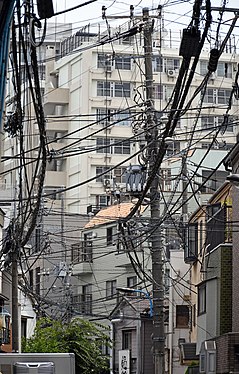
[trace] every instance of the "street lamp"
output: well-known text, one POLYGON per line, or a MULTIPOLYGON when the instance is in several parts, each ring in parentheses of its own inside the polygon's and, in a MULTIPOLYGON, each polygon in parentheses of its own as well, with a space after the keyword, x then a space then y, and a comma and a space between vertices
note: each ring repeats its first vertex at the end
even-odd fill
POLYGON ((150 308, 150 317, 154 316, 153 315, 153 303, 149 293, 145 291, 137 289, 135 289, 127 287, 120 287, 116 288, 116 290, 124 293, 130 293, 132 292, 136 293, 140 293, 144 295, 145 295, 145 297, 149 300, 150 308))

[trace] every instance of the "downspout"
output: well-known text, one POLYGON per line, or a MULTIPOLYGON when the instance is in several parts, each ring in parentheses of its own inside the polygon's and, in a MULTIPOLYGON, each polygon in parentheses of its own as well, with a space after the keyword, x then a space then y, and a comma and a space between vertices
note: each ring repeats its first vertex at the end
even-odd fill
POLYGON ((114 374, 115 358, 115 346, 114 348, 115 340, 115 327, 114 325, 123 321, 123 315, 124 314, 120 313, 120 318, 116 318, 111 320, 110 323, 110 340, 112 345, 110 349, 110 374, 114 374))

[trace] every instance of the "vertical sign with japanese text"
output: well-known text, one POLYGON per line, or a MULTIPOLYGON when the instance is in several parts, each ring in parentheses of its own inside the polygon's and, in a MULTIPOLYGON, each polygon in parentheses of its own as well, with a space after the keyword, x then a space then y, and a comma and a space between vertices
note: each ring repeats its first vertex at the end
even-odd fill
POLYGON ((128 350, 120 350, 119 353, 119 374, 130 374, 130 351, 128 350))

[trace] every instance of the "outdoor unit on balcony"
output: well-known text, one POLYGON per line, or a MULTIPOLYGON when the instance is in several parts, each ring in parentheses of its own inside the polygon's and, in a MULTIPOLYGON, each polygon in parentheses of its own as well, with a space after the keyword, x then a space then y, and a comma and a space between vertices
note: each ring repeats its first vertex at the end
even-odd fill
POLYGON ((172 69, 170 69, 167 71, 167 75, 170 77, 175 77, 176 75, 176 71, 172 69))
POLYGON ((104 187, 110 187, 112 183, 112 180, 107 178, 103 180, 103 183, 104 187))

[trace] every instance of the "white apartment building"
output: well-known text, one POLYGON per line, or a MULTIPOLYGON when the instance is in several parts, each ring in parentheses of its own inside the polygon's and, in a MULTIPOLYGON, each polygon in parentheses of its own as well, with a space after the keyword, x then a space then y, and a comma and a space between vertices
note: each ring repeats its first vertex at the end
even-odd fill
MULTIPOLYGON (((139 142, 145 141, 143 132, 145 120, 143 116, 145 99, 144 50, 140 36, 120 39, 111 43, 99 43, 98 47, 93 46, 106 35, 94 35, 85 29, 62 42, 61 47, 62 57, 54 61, 55 49, 48 48, 46 84, 44 99, 44 106, 48 121, 47 134, 51 142, 52 160, 49 164, 46 179, 46 189, 57 190, 63 186, 70 187, 66 194, 66 203, 68 211, 83 214, 112 203, 112 191, 120 190, 125 198, 125 168, 130 165, 139 165, 139 142)), ((197 96, 193 102, 192 107, 180 120, 171 143, 167 151, 165 169, 171 163, 168 157, 174 154, 181 155, 180 151, 188 147, 199 147, 208 149, 217 128, 223 121, 237 68, 238 56, 234 53, 223 53, 218 64, 217 72, 212 75, 204 95, 204 102, 198 120, 196 119, 201 95, 197 96)), ((174 88, 181 62, 178 48, 170 48, 165 39, 161 44, 162 48, 158 47, 158 33, 154 34, 153 65, 155 93, 155 106, 157 118, 167 114, 167 106, 174 88)), ((228 150, 235 141, 237 122, 237 101, 234 97, 228 123, 213 144, 213 148, 228 150)), ((202 81, 207 69, 209 51, 205 46, 188 95, 188 100, 202 81)), ((171 183, 166 172, 162 176, 163 184, 171 183)), ((210 167, 216 167, 210 163, 210 167)))

